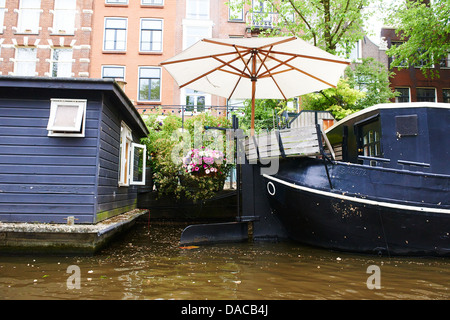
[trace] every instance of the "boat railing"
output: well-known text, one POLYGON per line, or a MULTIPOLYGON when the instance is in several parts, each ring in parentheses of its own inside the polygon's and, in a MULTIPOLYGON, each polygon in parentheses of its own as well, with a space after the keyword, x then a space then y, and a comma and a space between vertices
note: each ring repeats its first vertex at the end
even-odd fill
MULTIPOLYGON (((305 127, 285 129, 281 130, 275 130, 247 137, 245 143, 246 156, 249 162, 253 163, 258 160, 262 160, 280 157, 303 157, 316 156, 321 154, 322 141, 319 141, 319 133, 323 132, 316 126, 305 126, 305 127)), ((329 144, 327 138, 326 140, 327 145, 329 144)), ((329 148, 332 151, 331 145, 329 148)), ((327 137, 322 134, 325 138, 327 137)))

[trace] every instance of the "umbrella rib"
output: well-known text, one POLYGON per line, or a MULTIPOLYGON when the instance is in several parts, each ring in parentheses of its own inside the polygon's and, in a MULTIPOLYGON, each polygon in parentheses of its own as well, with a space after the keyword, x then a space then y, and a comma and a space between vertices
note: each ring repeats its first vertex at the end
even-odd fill
POLYGON ((264 59, 261 59, 261 58, 258 53, 258 58, 260 59, 261 63, 261 64, 258 69, 256 73, 256 75, 259 74, 260 71, 263 65, 266 67, 266 71, 267 69, 267 68, 264 64, 264 63, 269 55, 271 50, 272 50, 273 46, 271 46, 267 53, 266 55, 265 53, 264 59))
POLYGON ((233 44, 225 43, 219 41, 215 41, 210 39, 202 39, 203 42, 205 42, 219 45, 232 47, 237 48, 235 47, 246 49, 250 49, 249 47, 245 46, 237 45, 233 44))
POLYGON ((278 71, 268 74, 261 75, 259 78, 266 78, 271 77, 271 76, 280 74, 294 70, 296 69, 290 68, 289 69, 285 69, 285 70, 278 71))
POLYGON ((297 37, 292 37, 285 39, 269 44, 259 47, 258 50, 261 51, 261 49, 265 48, 266 47, 270 47, 268 46, 272 47, 276 45, 277 45, 287 42, 292 41, 297 39, 297 37))
MULTIPOLYGON (((249 77, 245 72, 240 70, 231 64, 232 63, 235 61, 240 59, 240 57, 235 58, 227 62, 224 61, 214 56, 212 57, 214 59, 222 63, 224 65, 220 68, 227 66, 237 71, 240 76, 247 76, 249 77)), ((235 74, 230 71, 226 70, 220 69, 221 71, 228 72, 234 74, 235 74)), ((247 52, 244 56, 248 54, 247 52)))
MULTIPOLYGON (((222 61, 222 65, 215 68, 183 84, 178 87, 182 88, 200 79, 201 78, 206 76, 216 71, 221 71, 229 73, 242 77, 250 78, 251 77, 244 73, 242 73, 238 74, 228 70, 226 70, 220 69, 227 65, 227 63, 222 61)), ((219 59, 215 59, 219 61, 221 60, 219 59)), ((214 58, 214 56, 212 56, 210 57, 214 58)), ((248 54, 247 52, 245 55, 248 54)))
POLYGON ((274 57, 270 57, 273 59, 278 62, 287 66, 294 70, 295 70, 308 76, 329 86, 333 88, 337 87, 336 86, 329 83, 309 73, 291 65, 286 62, 285 62, 274 57))
MULTIPOLYGON (((266 71, 262 73, 259 77, 262 78, 268 77, 268 74, 272 72, 272 71, 289 62, 296 58, 297 57, 292 57, 282 63, 279 63, 279 64, 266 71)), ((271 74, 276 74, 284 72, 294 70, 291 68, 284 71, 281 71, 273 73, 271 74)))
MULTIPOLYGON (((272 54, 286 55, 294 57, 310 59, 323 61, 349 65, 350 63, 351 62, 340 60, 327 58, 311 56, 298 54, 291 53, 279 51, 271 51, 272 54)), ((261 52, 266 52, 269 50, 261 50, 261 52)))
MULTIPOLYGON (((261 62, 260 70, 263 65, 265 67, 267 71, 266 71, 269 75, 272 80, 275 84, 285 100, 287 100, 287 99, 284 93, 281 89, 277 82, 271 73, 268 68, 265 64, 265 58, 264 60, 264 62, 259 55, 258 53, 257 55, 261 62)), ((266 57, 264 57, 267 58, 267 54, 266 57)))
POLYGON ((242 72, 243 74, 245 69, 247 69, 248 73, 251 75, 252 75, 252 71, 249 69, 248 64, 251 59, 251 58, 246 62, 244 58, 245 55, 246 55, 252 51, 248 49, 244 56, 243 56, 239 50, 238 51, 237 46, 233 45, 234 49, 235 47, 236 52, 240 58, 242 62, 243 62, 245 67, 242 72))
POLYGON ((229 55, 233 55, 237 53, 235 52, 227 52, 225 53, 221 53, 219 54, 202 56, 189 58, 179 60, 169 61, 165 61, 160 63, 160 65, 165 65, 177 63, 188 62, 197 60, 208 59, 208 58, 224 56, 229 55))
MULTIPOLYGON (((241 77, 239 77, 236 83, 236 84, 231 92, 231 94, 230 94, 228 99, 232 99, 231 98, 234 93, 234 92, 239 84, 241 79, 243 78, 241 77)), ((248 69, 248 64, 249 64, 251 60, 249 59, 245 65, 243 71, 242 69, 242 74, 246 74, 244 72, 247 67, 248 69)))

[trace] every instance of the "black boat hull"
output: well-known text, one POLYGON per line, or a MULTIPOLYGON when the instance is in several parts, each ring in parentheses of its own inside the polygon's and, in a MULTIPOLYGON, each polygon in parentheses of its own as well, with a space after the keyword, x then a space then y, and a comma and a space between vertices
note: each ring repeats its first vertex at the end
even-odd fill
POLYGON ((272 211, 281 221, 291 239, 306 244, 330 249, 364 253, 394 255, 415 255, 450 256, 450 211, 448 195, 449 179, 444 176, 422 176, 417 173, 384 170, 356 165, 345 170, 339 168, 347 164, 340 163, 328 164, 330 180, 328 180, 322 160, 300 159, 280 166, 279 174, 272 176, 264 176, 267 194, 272 211), (366 193, 350 192, 354 190, 365 190, 362 186, 369 184, 373 187, 366 193), (391 197, 400 193, 405 194, 406 200, 391 197), (420 193, 423 199, 432 198, 431 202, 426 202, 417 198, 420 193), (377 184, 372 183, 375 177, 382 180, 377 184))

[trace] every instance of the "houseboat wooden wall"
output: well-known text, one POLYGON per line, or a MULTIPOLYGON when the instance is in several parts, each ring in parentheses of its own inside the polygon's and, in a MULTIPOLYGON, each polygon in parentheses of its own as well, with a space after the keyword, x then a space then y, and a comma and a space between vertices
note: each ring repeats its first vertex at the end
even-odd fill
POLYGON ((0 77, 0 222, 23 222, 66 223, 67 216, 74 216, 76 223, 94 223, 104 219, 136 208, 137 186, 118 187, 120 126, 123 119, 133 131, 133 140, 137 142, 148 133, 142 120, 128 99, 115 83, 101 80, 68 81, 41 79, 14 79, 17 77, 0 77), (79 99, 87 99, 85 130, 85 137, 49 137, 47 129, 52 98, 79 99))

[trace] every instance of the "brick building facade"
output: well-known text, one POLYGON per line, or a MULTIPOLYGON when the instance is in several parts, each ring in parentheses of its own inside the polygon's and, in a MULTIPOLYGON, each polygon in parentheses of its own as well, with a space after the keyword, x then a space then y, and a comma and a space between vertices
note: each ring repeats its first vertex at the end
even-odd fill
MULTIPOLYGON (((400 96, 395 99, 395 102, 415 102, 419 101, 440 102, 450 103, 450 52, 449 55, 443 59, 440 64, 434 66, 439 72, 439 77, 432 78, 425 76, 419 66, 410 66, 407 68, 403 69, 393 68, 395 75, 391 80, 391 88, 396 91, 400 92, 400 96)), ((395 44, 400 44, 400 37, 395 33, 395 29, 386 27, 381 29, 381 37, 386 40, 386 45, 388 48, 395 44)), ((392 58, 389 58, 388 65, 389 69, 392 58)))
POLYGON ((180 113, 182 109, 189 114, 200 112, 211 107, 226 105, 226 99, 186 89, 180 89, 169 74, 159 64, 163 61, 179 53, 201 39, 215 37, 222 38, 251 36, 247 31, 245 19, 245 9, 233 15, 224 1, 218 0, 143 0, 136 1, 120 0, 94 0, 93 39, 90 76, 96 78, 113 78, 124 82, 124 90, 141 113, 161 106, 163 113, 180 113))
POLYGON ((0 30, 1 34, 0 41, 0 75, 56 77, 89 77, 89 72, 91 41, 91 26, 93 14, 93 0, 0 0, 0 30))

